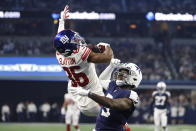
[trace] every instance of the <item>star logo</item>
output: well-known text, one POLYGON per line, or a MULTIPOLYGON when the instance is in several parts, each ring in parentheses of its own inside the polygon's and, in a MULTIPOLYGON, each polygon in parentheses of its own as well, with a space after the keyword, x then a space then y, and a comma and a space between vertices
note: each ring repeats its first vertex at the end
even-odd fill
POLYGON ((135 65, 136 69, 136 71, 137 69, 140 75, 141 71, 139 67, 135 65))

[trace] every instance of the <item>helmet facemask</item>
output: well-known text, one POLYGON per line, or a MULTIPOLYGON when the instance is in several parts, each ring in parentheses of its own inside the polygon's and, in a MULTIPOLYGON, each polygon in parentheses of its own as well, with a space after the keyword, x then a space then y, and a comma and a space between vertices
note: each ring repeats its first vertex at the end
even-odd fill
POLYGON ((72 40, 71 41, 71 42, 76 43, 78 48, 81 46, 86 46, 87 45, 83 37, 82 37, 77 33, 75 31, 75 34, 72 40))
POLYGON ((131 71, 125 68, 120 68, 122 69, 118 69, 117 73, 116 71, 116 77, 115 75, 116 79, 115 77, 116 81, 116 84, 120 87, 124 87, 125 86, 132 89, 133 88, 136 86, 132 85, 131 81, 130 83, 131 77, 131 71))
POLYGON ((123 64, 115 71, 113 75, 113 79, 117 81, 116 82, 117 86, 123 87, 122 86, 130 88, 130 89, 138 87, 138 86, 140 83, 142 79, 142 75, 141 71, 138 66, 132 63, 127 63, 123 64))
POLYGON ((166 90, 166 86, 165 82, 161 81, 162 82, 158 82, 157 85, 157 91, 161 94, 163 94, 166 90))

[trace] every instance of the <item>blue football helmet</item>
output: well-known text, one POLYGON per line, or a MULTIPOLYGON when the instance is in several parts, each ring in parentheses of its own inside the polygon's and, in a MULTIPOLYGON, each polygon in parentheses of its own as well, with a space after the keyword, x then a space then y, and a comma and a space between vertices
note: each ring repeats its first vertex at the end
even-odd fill
POLYGON ((86 46, 86 42, 85 41, 78 33, 71 30, 64 30, 60 32, 55 36, 53 44, 54 44, 54 48, 60 53, 65 56, 69 56, 76 50, 81 46, 86 46))

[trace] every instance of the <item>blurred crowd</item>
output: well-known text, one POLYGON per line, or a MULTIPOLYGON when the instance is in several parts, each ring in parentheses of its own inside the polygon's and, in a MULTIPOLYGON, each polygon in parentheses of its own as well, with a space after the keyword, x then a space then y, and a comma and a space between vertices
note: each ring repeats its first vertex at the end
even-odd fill
MULTIPOLYGON (((163 43, 159 42, 156 43, 152 41, 147 41, 143 40, 142 42, 135 41, 131 41, 127 39, 127 40, 118 41, 114 40, 110 43, 113 50, 116 58, 118 58, 123 62, 131 62, 135 63, 141 67, 143 74, 143 80, 176 80, 174 79, 181 80, 196 80, 196 63, 193 58, 196 58, 196 44, 189 45, 185 44, 176 44, 172 45, 170 49, 172 52, 170 57, 172 58, 169 65, 167 58, 164 54, 163 43), (174 69, 177 73, 177 77, 174 76, 173 71, 174 69), (171 64, 173 64, 175 68, 170 67, 171 64)), ((41 40, 32 38, 32 40, 27 39, 13 40, 8 39, 4 40, 0 40, 0 55, 5 56, 55 56, 55 51, 52 46, 52 40, 41 40)), ((106 65, 101 64, 97 66, 97 73, 99 74, 105 69, 106 65)))
POLYGON ((52 54, 54 55, 55 52, 52 46, 52 40, 49 42, 48 40, 47 42, 35 39, 31 40, 13 40, 7 39, 5 40, 1 40, 0 43, 0 53, 1 55, 5 55, 10 56, 10 55, 15 56, 46 56, 44 55, 48 56, 52 54))
MULTIPOLYGON (((39 104, 35 102, 31 101, 27 102, 23 102, 21 101, 15 105, 13 104, 2 104, 0 109, 1 113, 0 117, 2 122, 11 122, 15 121, 20 122, 64 122, 64 116, 66 115, 62 106, 63 105, 56 102, 44 102, 39 104)), ((196 92, 193 91, 191 92, 187 90, 185 92, 181 93, 176 90, 172 90, 171 92, 172 94, 170 102, 170 105, 168 109, 169 123, 174 124, 180 124, 187 123, 192 124, 196 122, 196 118, 190 117, 196 115, 196 92)), ((151 107, 152 97, 152 90, 138 90, 140 99, 140 103, 136 108, 132 116, 129 121, 131 123, 153 123, 153 107, 151 107)), ((79 121, 83 123, 87 122, 91 122, 95 119, 85 117, 87 116, 82 115, 79 121), (91 119, 92 121, 87 121, 91 119)))
POLYGON ((196 6, 195 8, 196 1, 192 0, 164 0, 147 0, 149 1, 143 0, 138 1, 136 0, 108 0, 103 2, 102 0, 79 0, 81 1, 75 0, 67 1, 67 2, 63 0, 57 0, 59 1, 51 0, 46 1, 44 0, 13 0, 15 1, 9 0, 2 0, 1 4, 0 5, 0 10, 7 10, 32 11, 57 11, 60 9, 62 9, 65 4, 67 4, 71 5, 71 10, 76 11, 88 11, 109 12, 138 12, 158 11, 165 12, 185 12, 183 13, 190 12, 196 12, 196 6))
POLYGON ((179 79, 188 80, 195 80, 196 78, 196 65, 195 61, 196 55, 196 45, 194 44, 192 44, 186 45, 186 43, 184 44, 177 44, 173 45, 172 50, 173 61, 179 74, 179 79))
POLYGON ((53 122, 62 121, 61 114, 61 108, 58 103, 54 102, 55 103, 51 103, 45 102, 39 105, 39 106, 32 101, 26 102, 20 101, 16 106, 15 104, 13 108, 13 105, 3 104, 1 108, 1 121, 4 122, 9 122, 13 121, 22 122, 53 122))

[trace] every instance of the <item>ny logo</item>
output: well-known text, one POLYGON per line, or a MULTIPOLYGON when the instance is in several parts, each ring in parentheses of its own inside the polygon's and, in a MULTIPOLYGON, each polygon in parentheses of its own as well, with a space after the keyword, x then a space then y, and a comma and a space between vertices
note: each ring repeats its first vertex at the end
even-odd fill
POLYGON ((69 39, 65 34, 64 36, 60 38, 60 41, 64 44, 66 44, 69 40, 69 39))

